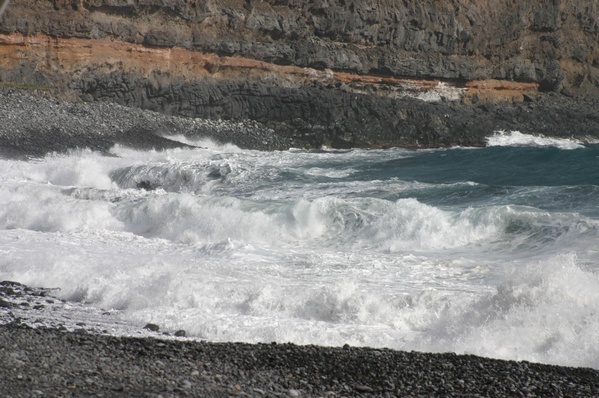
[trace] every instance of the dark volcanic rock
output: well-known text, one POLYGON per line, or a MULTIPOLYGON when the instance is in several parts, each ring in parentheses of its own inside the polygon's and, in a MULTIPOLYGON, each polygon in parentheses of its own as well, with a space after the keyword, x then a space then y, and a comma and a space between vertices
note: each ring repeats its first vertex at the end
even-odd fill
MULTIPOLYGON (((515 129, 531 134, 584 138, 599 137, 599 46, 599 4, 594 0, 522 1, 501 0, 396 2, 328 1, 220 1, 149 0, 141 2, 114 0, 69 0, 53 1, 13 0, 0 25, 0 48, 5 60, 0 76, 2 81, 51 88, 65 98, 117 103, 182 117, 233 121, 254 120, 273 134, 255 137, 237 132, 219 138, 250 148, 278 149, 327 145, 339 148, 403 146, 430 147, 457 145, 480 146, 493 131, 515 129), (431 102, 422 101, 422 95, 437 83, 449 87, 454 93, 431 102)), ((156 130, 138 125, 112 132, 112 138, 89 137, 89 147, 104 149, 116 141, 141 147, 167 148, 176 145, 157 138, 156 130), (152 138, 147 144, 145 134, 152 138)), ((62 129, 45 128, 48 151, 80 144, 62 129)), ((15 157, 39 132, 21 128, 22 142, 1 147, 3 152, 15 157)))
POLYGON ((145 325, 144 328, 145 329, 155 332, 159 331, 159 326, 155 324, 149 323, 145 325))
POLYGON ((190 1, 176 0, 148 0, 141 2, 113 0, 67 0, 55 1, 13 0, 0 27, 1 32, 31 34, 43 33, 51 36, 117 40, 155 47, 177 47, 198 51, 247 57, 285 65, 353 71, 359 73, 379 72, 407 76, 471 80, 488 78, 538 82, 544 90, 558 90, 565 85, 576 91, 590 90, 599 95, 599 53, 596 39, 599 32, 599 4, 593 0, 573 0, 547 1, 519 0, 437 1, 369 2, 365 1, 223 0, 190 1))

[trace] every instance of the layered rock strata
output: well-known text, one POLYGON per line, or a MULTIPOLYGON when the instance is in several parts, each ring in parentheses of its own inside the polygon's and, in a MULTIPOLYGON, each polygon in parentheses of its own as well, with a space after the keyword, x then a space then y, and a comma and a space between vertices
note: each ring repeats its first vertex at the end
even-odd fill
POLYGON ((66 0, 43 1, 13 0, 0 25, 1 78, 6 82, 52 88, 66 97, 115 102, 178 116, 214 119, 248 119, 257 120, 294 145, 348 147, 483 145, 485 137, 500 129, 516 129, 531 133, 589 138, 599 136, 599 42, 599 6, 591 0, 530 2, 493 1, 465 2, 459 0, 415 2, 298 1, 66 0))

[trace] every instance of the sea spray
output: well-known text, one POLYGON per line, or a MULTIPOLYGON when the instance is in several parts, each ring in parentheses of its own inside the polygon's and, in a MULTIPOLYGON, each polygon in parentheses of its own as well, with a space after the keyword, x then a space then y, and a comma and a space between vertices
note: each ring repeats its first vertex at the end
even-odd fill
POLYGON ((288 341, 305 344, 377 346, 409 350, 447 351, 597 368, 597 292, 599 216, 596 160, 599 148, 593 145, 563 149, 558 145, 501 146, 414 151, 402 149, 379 150, 258 152, 206 143, 205 147, 144 152, 116 146, 108 156, 84 150, 27 161, 0 160, 0 277, 32 285, 60 288, 59 296, 97 308, 118 311, 122 318, 140 326, 151 321, 171 330, 184 329, 194 338, 255 342, 288 341))
POLYGON ((516 146, 529 147, 533 146, 544 147, 556 147, 563 150, 571 150, 584 148, 583 143, 579 140, 567 138, 560 138, 546 137, 542 135, 536 135, 524 134, 518 131, 512 131, 508 132, 504 131, 499 131, 487 139, 488 146, 516 146))
MULTIPOLYGON (((520 359, 566 365, 599 367, 599 348, 594 342, 599 339, 599 315, 596 310, 599 300, 599 294, 596 287, 599 282, 599 275, 581 264, 574 253, 564 253, 509 270, 507 274, 495 293, 477 300, 459 316, 442 320, 451 325, 452 330, 446 337, 455 351, 507 359, 520 359)), ((449 325, 444 325, 443 330, 450 331, 449 325)))

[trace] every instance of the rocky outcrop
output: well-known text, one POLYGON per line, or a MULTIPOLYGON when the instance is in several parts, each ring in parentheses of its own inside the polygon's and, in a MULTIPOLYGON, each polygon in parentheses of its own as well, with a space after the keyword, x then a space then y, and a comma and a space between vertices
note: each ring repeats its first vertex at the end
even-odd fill
POLYGON ((90 100, 106 100, 174 115, 215 119, 254 119, 297 145, 352 147, 482 145, 486 136, 499 129, 517 129, 532 133, 585 137, 599 136, 597 101, 599 93, 599 5, 592 0, 501 1, 388 1, 366 2, 337 0, 289 1, 216 0, 200 1, 168 0, 13 0, 0 25, 1 78, 6 82, 51 87, 67 96, 90 100))

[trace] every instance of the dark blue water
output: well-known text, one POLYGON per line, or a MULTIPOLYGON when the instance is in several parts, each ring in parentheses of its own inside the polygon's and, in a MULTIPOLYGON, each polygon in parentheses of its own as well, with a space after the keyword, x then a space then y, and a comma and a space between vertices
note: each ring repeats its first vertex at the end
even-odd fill
POLYGON ((439 206, 455 206, 460 207, 510 204, 533 207, 549 211, 574 210, 589 216, 599 216, 599 144, 571 150, 565 150, 553 147, 493 147, 477 149, 455 149, 406 152, 403 157, 355 165, 344 165, 358 170, 351 176, 352 180, 370 181, 374 180, 389 181, 393 180, 410 181, 431 185, 429 187, 418 187, 383 197, 387 199, 415 198, 424 203, 439 206))
POLYGON ((574 150, 564 150, 552 147, 542 148, 518 147, 493 147, 481 149, 456 149, 416 152, 411 156, 378 164, 369 165, 363 168, 361 177, 367 180, 375 178, 381 179, 396 178, 434 184, 462 182, 468 181, 489 186, 509 186, 516 187, 539 186, 566 186, 599 185, 599 144, 574 150))

